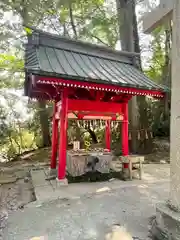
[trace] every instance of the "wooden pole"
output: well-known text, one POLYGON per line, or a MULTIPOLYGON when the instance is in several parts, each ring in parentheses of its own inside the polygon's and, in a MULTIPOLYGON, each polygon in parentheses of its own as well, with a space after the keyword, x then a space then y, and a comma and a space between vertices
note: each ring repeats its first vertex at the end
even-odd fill
POLYGON ((59 152, 58 170, 58 179, 60 180, 65 179, 66 173, 66 159, 67 141, 67 135, 68 117, 68 98, 67 89, 63 89, 61 95, 61 103, 60 120, 60 135, 59 152))
POLYGON ((57 105, 57 104, 55 101, 54 104, 53 118, 52 125, 52 148, 51 159, 51 163, 50 168, 52 169, 56 169, 56 161, 57 155, 58 139, 58 119, 56 119, 57 105))
POLYGON ((111 121, 109 120, 106 121, 105 134, 106 148, 107 149, 109 150, 107 151, 111 151, 111 121))

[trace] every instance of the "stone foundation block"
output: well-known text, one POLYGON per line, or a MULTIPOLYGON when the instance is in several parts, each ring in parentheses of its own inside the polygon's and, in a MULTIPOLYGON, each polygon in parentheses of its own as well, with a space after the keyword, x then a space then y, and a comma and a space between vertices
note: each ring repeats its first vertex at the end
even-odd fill
POLYGON ((57 187, 68 186, 68 182, 67 178, 61 179, 56 178, 56 185, 57 187))
POLYGON ((158 204, 156 208, 156 219, 154 224, 152 227, 152 235, 154 240, 180 240, 180 212, 176 212, 169 208, 168 204, 166 203, 160 203, 162 204, 158 204))

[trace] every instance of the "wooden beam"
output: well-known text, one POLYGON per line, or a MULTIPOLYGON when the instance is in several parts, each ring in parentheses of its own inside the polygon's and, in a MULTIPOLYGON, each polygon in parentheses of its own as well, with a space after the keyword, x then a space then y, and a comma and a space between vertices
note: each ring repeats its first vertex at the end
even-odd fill
POLYGON ((98 101, 82 100, 68 99, 68 110, 71 111, 88 111, 92 112, 107 113, 121 113, 121 104, 116 103, 102 102, 98 101))
POLYGON ((121 119, 117 119, 117 116, 115 115, 110 115, 112 114, 106 115, 102 113, 85 113, 83 114, 78 114, 78 120, 99 120, 97 119, 102 120, 114 120, 112 121, 120 120, 118 121, 123 120, 123 116, 121 114, 121 119))

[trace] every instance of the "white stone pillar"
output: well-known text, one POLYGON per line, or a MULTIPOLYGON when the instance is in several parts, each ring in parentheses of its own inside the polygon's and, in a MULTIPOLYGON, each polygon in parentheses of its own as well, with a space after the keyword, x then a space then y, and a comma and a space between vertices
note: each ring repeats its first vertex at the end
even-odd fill
POLYGON ((180 0, 174 0, 173 19, 173 32, 172 55, 172 79, 171 102, 171 127, 170 144, 170 166, 171 174, 170 178, 171 178, 170 192, 169 201, 173 208, 180 211, 180 0))
MULTIPOLYGON (((171 239, 176 240, 180 240, 180 0, 173 0, 173 25, 172 62, 172 73, 171 96, 171 119, 170 154, 170 169, 171 173, 170 178, 170 192, 168 202, 157 204, 156 211, 156 224, 153 224, 152 229, 152 234, 158 239, 168 240, 171 239)), ((151 15, 151 16, 153 20, 153 15, 151 15)))

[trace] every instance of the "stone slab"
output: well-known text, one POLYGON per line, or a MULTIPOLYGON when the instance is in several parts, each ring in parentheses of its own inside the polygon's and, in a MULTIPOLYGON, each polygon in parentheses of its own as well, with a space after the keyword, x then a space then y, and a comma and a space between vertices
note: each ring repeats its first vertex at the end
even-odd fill
POLYGON ((53 194, 53 188, 50 182, 51 181, 46 181, 46 175, 44 170, 33 170, 31 171, 32 183, 33 185, 36 198, 36 200, 42 202, 48 199, 52 199, 51 198, 53 194))
POLYGON ((43 171, 45 170, 32 170, 31 173, 32 180, 34 188, 35 187, 45 186, 49 185, 49 182, 45 180, 46 176, 45 172, 43 171))
POLYGON ((34 189, 37 201, 41 201, 41 202, 48 199, 50 200, 52 197, 52 196, 54 193, 53 189, 51 185, 45 185, 47 186, 43 186, 35 187, 34 189))
POLYGON ((178 212, 176 212, 169 208, 168 204, 166 203, 159 203, 156 208, 156 219, 155 223, 152 228, 152 234, 155 240, 180 240, 180 213, 178 212))
POLYGON ((17 181, 17 177, 13 176, 8 176, 4 175, 3 177, 1 174, 0 179, 0 184, 6 184, 13 183, 17 181))

